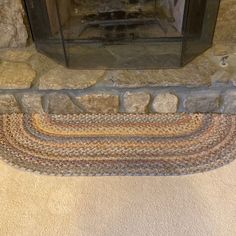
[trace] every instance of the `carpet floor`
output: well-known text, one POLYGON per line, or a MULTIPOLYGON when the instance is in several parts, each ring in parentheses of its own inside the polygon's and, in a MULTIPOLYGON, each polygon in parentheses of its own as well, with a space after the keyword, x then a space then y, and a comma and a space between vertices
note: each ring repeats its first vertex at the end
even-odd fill
POLYGON ((83 114, 79 115, 33 115, 13 114, 0 116, 0 150, 3 160, 16 167, 45 174, 54 175, 145 175, 183 175, 211 170, 229 163, 236 158, 236 116, 210 114, 206 115, 200 114, 185 114, 163 115, 152 114, 148 115, 130 115, 126 114, 106 115, 83 114))
POLYGON ((236 162, 212 171, 186 176, 164 176, 152 177, 138 176, 82 177, 65 177, 40 175, 15 169, 0 160, 0 236, 7 236, 232 236, 236 235, 236 162))

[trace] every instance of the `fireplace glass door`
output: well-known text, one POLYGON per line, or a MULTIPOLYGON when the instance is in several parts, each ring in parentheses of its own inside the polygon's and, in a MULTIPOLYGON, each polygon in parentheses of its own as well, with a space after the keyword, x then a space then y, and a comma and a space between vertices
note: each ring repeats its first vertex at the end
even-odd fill
POLYGON ((27 7, 34 39, 38 49, 59 61, 72 68, 81 68, 96 69, 100 68, 117 69, 138 69, 172 68, 179 67, 189 61, 211 45, 219 4, 219 0, 25 0, 27 7))

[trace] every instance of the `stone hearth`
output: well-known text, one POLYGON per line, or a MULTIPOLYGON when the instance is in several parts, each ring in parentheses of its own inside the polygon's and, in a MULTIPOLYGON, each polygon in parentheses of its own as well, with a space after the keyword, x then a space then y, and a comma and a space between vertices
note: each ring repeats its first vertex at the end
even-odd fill
POLYGON ((233 44, 227 46, 218 44, 213 49, 209 50, 204 54, 182 69, 143 71, 139 71, 131 70, 127 71, 121 70, 112 71, 98 70, 70 70, 65 68, 39 53, 32 47, 21 49, 1 50, 0 77, 0 113, 23 112, 29 113, 34 112, 47 112, 55 114, 61 114, 87 112, 100 112, 104 113, 125 112, 137 113, 152 112, 166 113, 181 112, 211 112, 236 113, 236 48, 233 44), (219 64, 223 54, 229 54, 228 67, 221 67, 219 64))
MULTIPOLYGON (((0 113, 23 112, 27 113, 38 112, 46 112, 54 114, 66 114, 86 112, 111 113, 123 112, 138 113, 211 112, 236 114, 236 2, 232 0, 223 0, 215 37, 215 46, 183 68, 179 69, 155 70, 69 70, 36 51, 32 45, 25 48, 11 49, 9 47, 23 46, 26 42, 26 36, 18 34, 20 27, 24 27, 23 20, 23 12, 20 6, 14 9, 21 21, 8 15, 10 23, 4 18, 4 14, 0 10, 0 26, 1 32, 7 32, 7 24, 14 25, 13 21, 22 22, 21 26, 16 26, 13 30, 16 34, 4 38, 4 42, 0 38, 0 47, 9 48, 0 50, 0 113), (227 55, 227 67, 222 66, 222 59, 227 55)), ((8 11, 11 5, 9 0, 8 11)))

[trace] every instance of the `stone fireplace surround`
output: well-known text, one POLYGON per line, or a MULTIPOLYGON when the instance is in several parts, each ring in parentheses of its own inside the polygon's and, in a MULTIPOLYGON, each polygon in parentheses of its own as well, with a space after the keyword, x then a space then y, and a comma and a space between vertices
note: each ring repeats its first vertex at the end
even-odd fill
POLYGON ((202 112, 211 112, 236 114, 236 0, 222 0, 219 18, 215 38, 215 46, 204 54, 182 69, 156 70, 135 70, 130 71, 124 70, 109 71, 101 70, 69 70, 57 64, 45 56, 36 52, 33 45, 24 47, 27 43, 26 23, 22 6, 20 0, 13 1, 5 0, 0 4, 0 31, 3 36, 0 40, 0 82, 0 113, 23 112, 27 113, 38 112, 46 112, 56 114, 66 114, 86 112, 109 113, 119 112, 138 113, 149 113, 202 112), (220 62, 225 55, 229 56, 227 60, 228 66, 223 68, 220 62))

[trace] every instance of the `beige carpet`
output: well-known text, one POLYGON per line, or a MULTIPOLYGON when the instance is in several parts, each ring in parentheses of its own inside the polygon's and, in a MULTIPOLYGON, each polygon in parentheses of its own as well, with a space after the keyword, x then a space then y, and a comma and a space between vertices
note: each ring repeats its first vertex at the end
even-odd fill
POLYGON ((42 176, 17 170, 0 161, 0 236, 32 236, 36 235, 51 236, 154 236, 232 236, 236 235, 236 160, 229 165, 217 170, 202 174, 178 177, 58 177, 42 176))

